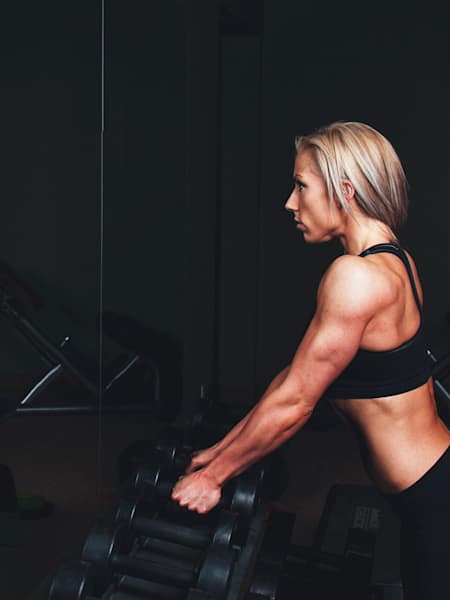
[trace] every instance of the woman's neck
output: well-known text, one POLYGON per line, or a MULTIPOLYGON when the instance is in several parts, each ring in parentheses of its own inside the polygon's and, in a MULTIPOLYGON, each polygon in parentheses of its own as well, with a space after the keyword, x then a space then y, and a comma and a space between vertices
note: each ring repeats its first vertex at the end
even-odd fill
POLYGON ((348 225, 343 233, 339 235, 339 239, 343 247, 346 254, 358 255, 366 249, 377 244, 397 242, 396 236, 388 226, 381 222, 367 217, 357 220, 353 219, 349 219, 348 225))

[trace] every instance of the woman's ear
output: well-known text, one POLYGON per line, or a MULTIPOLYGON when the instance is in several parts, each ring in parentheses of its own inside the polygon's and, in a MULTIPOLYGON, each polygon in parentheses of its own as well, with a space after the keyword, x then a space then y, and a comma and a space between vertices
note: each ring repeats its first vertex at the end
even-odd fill
POLYGON ((344 195, 347 202, 351 203, 354 201, 355 197, 355 189, 351 181, 347 179, 343 179, 345 180, 342 180, 342 189, 343 195, 344 195))

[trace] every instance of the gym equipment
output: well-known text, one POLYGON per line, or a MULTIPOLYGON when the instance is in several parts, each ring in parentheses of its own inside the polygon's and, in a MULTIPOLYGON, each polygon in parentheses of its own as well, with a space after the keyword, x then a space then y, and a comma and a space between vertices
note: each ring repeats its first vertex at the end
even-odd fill
POLYGON ((391 506, 385 501, 382 506, 381 519, 381 526, 377 533, 373 556, 370 580, 370 589, 374 597, 378 600, 402 600, 403 596, 403 589, 401 581, 400 568, 400 521, 393 512, 391 506))
POLYGON ((154 503, 140 499, 134 501, 122 499, 116 514, 116 519, 127 524, 134 534, 157 538, 182 545, 201 549, 211 544, 221 544, 231 546, 236 544, 236 533, 238 529, 238 516, 233 512, 226 510, 221 510, 213 527, 187 527, 164 519, 147 516, 155 512, 154 503))
MULTIPOLYGON (((163 498, 169 498, 179 474, 183 471, 166 462, 163 454, 159 451, 150 451, 146 451, 146 465, 137 468, 133 475, 126 480, 123 486, 123 495, 132 496, 137 493, 149 493, 151 497, 154 491, 163 498)), ((251 518, 255 511, 255 507, 259 502, 264 474, 263 468, 258 465, 254 465, 241 475, 231 480, 224 486, 221 500, 219 504, 219 508, 228 508, 232 511, 238 513, 242 519, 251 518)), ((167 510, 174 509, 179 506, 176 502, 167 505, 167 510)))
POLYGON ((431 368, 437 404, 440 416, 448 427, 450 424, 450 352, 438 359, 431 350, 426 350, 432 366, 431 368))
MULTIPOLYGON (((225 508, 238 515, 237 529, 234 538, 239 545, 245 544, 245 539, 248 532, 248 525, 260 501, 261 473, 256 469, 250 469, 226 484, 222 491, 222 496, 215 508, 205 515, 200 515, 180 506, 177 502, 170 500, 170 495, 175 483, 174 479, 168 480, 164 479, 164 469, 139 469, 134 479, 134 488, 128 491, 130 496, 135 489, 155 509, 158 502, 155 495, 167 500, 161 507, 158 513, 178 522, 189 521, 193 523, 206 523, 211 519, 216 519, 218 511, 225 508)), ((127 489, 125 489, 123 496, 127 496, 127 489)))
MULTIPOLYGON (((144 439, 135 441, 122 450, 117 463, 118 476, 120 483, 134 481, 130 487, 143 488, 149 485, 157 487, 163 495, 170 495, 171 487, 167 482, 176 479, 180 474, 184 473, 191 460, 192 453, 199 448, 195 442, 188 443, 186 439, 185 430, 171 426, 159 435, 159 439, 153 440, 144 439)), ((251 469, 259 472, 261 481, 258 494, 270 500, 277 500, 287 488, 289 481, 289 470, 281 449, 278 449, 256 463, 251 469)))
POLYGON ((120 482, 125 482, 141 467, 148 467, 150 468, 161 465, 170 465, 174 474, 176 473, 180 474, 185 471, 190 461, 194 448, 170 441, 148 440, 136 440, 121 452, 117 463, 118 477, 120 482))
POLYGON ((264 536, 255 566, 249 592, 258 595, 275 600, 278 596, 278 591, 284 570, 287 551, 289 547, 295 523, 295 513, 278 508, 273 508, 270 514, 264 536))
POLYGON ((113 576, 112 572, 104 571, 94 564, 80 561, 69 560, 62 563, 58 568, 51 581, 47 600, 130 600, 156 597, 161 600, 185 600, 197 598, 201 600, 214 600, 214 596, 200 590, 191 588, 186 594, 185 590, 151 582, 130 576, 113 576))
POLYGON ((186 589, 194 587, 216 594, 218 598, 224 598, 228 587, 235 558, 235 554, 233 550, 220 545, 211 546, 205 554, 201 563, 195 563, 174 559, 136 550, 135 541, 124 523, 112 524, 100 519, 92 528, 84 544, 82 552, 82 560, 93 563, 105 569, 110 569, 121 575, 128 575, 164 584, 168 584, 186 589))
POLYGON ((112 311, 105 310, 101 315, 103 327, 105 334, 134 356, 142 357, 157 365, 158 371, 158 397, 155 402, 156 415, 159 419, 172 422, 177 415, 181 406, 182 390, 182 350, 180 342, 167 332, 162 332, 140 322, 135 318, 112 311))
POLYGON ((277 597, 288 598, 292 596, 324 599, 342 597, 348 600, 367 598, 401 599, 402 593, 399 571, 399 524, 388 505, 379 492, 372 486, 334 484, 328 493, 315 540, 312 548, 306 548, 299 545, 290 544, 286 551, 282 577, 277 582, 277 597))
POLYGON ((178 412, 180 395, 173 394, 177 389, 173 382, 177 379, 175 364, 171 363, 172 371, 169 376, 167 364, 160 368, 157 345, 153 344, 154 354, 133 351, 123 353, 103 368, 103 376, 104 384, 100 390, 97 381, 98 367, 70 345, 70 335, 63 336, 61 342, 55 342, 50 335, 45 334, 42 327, 36 323, 35 312, 44 305, 42 300, 17 276, 12 268, 4 261, 0 261, 0 313, 38 353, 47 367, 46 371, 24 396, 21 401, 13 406, 7 401, 1 403, 1 410, 8 413, 37 414, 93 413, 98 412, 98 395, 100 391, 111 402, 103 404, 102 410, 106 412, 135 411, 153 411, 162 419, 172 420, 178 412), (76 405, 51 403, 34 405, 36 398, 43 393, 49 385, 64 377, 87 393, 87 401, 76 405), (139 396, 139 402, 130 402, 129 398, 139 396))
POLYGON ((67 560, 60 564, 53 576, 50 584, 48 600, 83 600, 103 593, 108 587, 110 583, 112 575, 108 569, 104 569, 90 563, 72 560, 67 560))
POLYGON ((319 524, 313 546, 316 551, 357 561, 372 558, 376 537, 381 525, 381 512, 384 501, 381 495, 373 486, 365 485, 335 484, 329 490, 319 524))
MULTIPOLYGON (((201 546, 203 539, 207 539, 207 532, 218 531, 214 543, 221 537, 223 544, 226 539, 231 538, 226 542, 238 546, 242 546, 247 538, 249 523, 259 503, 258 492, 254 481, 243 478, 233 483, 233 490, 229 489, 224 490, 223 497, 215 508, 204 516, 192 511, 167 498, 163 498, 153 487, 145 488, 139 496, 123 494, 114 518, 129 523, 142 523, 157 516, 161 525, 155 525, 153 531, 159 526, 158 531, 164 528, 163 522, 167 524, 167 538, 182 544, 201 546), (173 538, 169 537, 173 525, 179 529, 178 533, 173 533, 173 538), (193 528, 201 533, 190 533, 193 528)), ((148 535, 158 536, 149 531, 148 535)))

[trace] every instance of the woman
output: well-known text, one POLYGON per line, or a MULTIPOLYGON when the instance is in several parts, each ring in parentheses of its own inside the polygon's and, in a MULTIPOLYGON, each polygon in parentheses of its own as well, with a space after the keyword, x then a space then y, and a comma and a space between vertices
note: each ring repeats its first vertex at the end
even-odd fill
POLYGON ((286 204, 307 243, 320 243, 338 237, 345 253, 333 261, 320 282, 315 313, 290 365, 275 377, 261 399, 245 418, 214 446, 196 454, 185 476, 174 487, 173 498, 183 505, 202 513, 211 510, 219 501, 223 484, 287 440, 305 424, 319 399, 325 395, 357 426, 363 440, 367 467, 377 487, 389 498, 402 520, 402 575, 406 599, 437 600, 450 598, 450 582, 446 581, 450 564, 450 433, 437 414, 422 328, 422 291, 413 260, 398 244, 397 233, 406 220, 407 208, 406 179, 400 162, 390 143, 379 132, 362 123, 338 122, 298 139, 294 173, 294 188, 286 204))

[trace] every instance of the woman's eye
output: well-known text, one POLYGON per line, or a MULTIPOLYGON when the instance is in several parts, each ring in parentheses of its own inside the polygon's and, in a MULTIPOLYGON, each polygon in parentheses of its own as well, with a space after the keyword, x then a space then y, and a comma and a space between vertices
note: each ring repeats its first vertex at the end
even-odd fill
POLYGON ((297 188, 300 192, 301 191, 304 189, 304 185, 301 181, 297 180, 296 183, 297 188))

